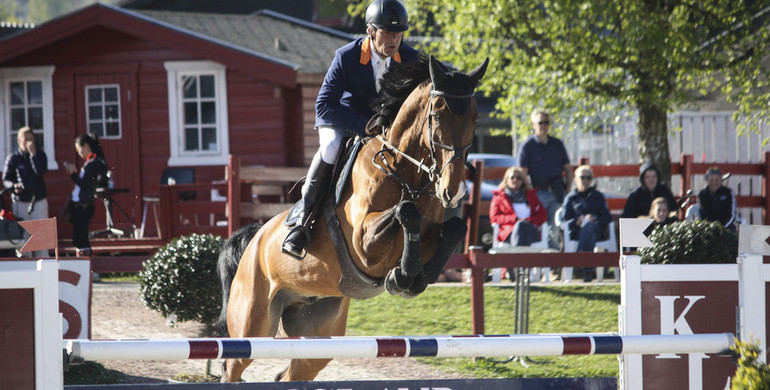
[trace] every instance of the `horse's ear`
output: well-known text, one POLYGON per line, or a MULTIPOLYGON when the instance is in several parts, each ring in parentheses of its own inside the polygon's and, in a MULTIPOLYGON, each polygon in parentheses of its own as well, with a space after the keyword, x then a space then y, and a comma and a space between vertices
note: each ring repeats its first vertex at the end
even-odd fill
POLYGON ((430 77, 435 89, 439 88, 443 85, 446 80, 447 76, 442 64, 431 55, 430 54, 429 63, 430 77))
POLYGON ((379 120, 379 116, 375 115, 368 121, 365 127, 365 134, 369 136, 374 136, 380 134, 382 131, 383 126, 379 120))
POLYGON ((486 71, 489 62, 489 58, 487 57, 482 64, 468 73, 468 76, 474 84, 474 89, 476 85, 477 86, 479 82, 484 75, 486 71))

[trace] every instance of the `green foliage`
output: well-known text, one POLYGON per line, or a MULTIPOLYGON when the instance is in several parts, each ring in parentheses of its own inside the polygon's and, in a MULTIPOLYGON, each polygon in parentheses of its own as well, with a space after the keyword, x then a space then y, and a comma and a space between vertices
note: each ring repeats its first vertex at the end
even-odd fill
MULTIPOLYGON (((352 300, 346 335, 359 336, 396 335, 458 335, 471 334, 470 287, 443 287, 435 286, 429 288, 422 294, 406 302, 399 298, 384 294, 368 300, 352 300)), ((572 285, 552 284, 547 287, 534 286, 530 287, 530 302, 529 333, 563 333, 618 332, 617 307, 620 303, 619 285, 572 285)), ((618 363, 616 355, 585 355, 581 356, 542 357, 531 358, 538 363, 525 367, 518 362, 500 363, 490 359, 450 358, 443 359, 427 358, 419 360, 446 372, 459 372, 479 378, 558 377, 613 377, 618 375, 618 363)), ((515 290, 512 285, 485 285, 485 334, 513 334, 515 290)))
POLYGON ((0 0, 0 21, 9 22, 19 22, 18 16, 19 12, 19 8, 15 1, 11 0, 0 0))
POLYGON ((654 246, 640 249, 639 253, 642 263, 653 264, 695 264, 718 263, 732 263, 736 262, 738 241, 737 235, 724 228, 719 222, 698 221, 678 222, 658 228, 654 231, 650 238, 654 246))
POLYGON ((740 355, 737 368, 735 374, 732 378, 731 383, 731 390, 761 390, 770 389, 770 366, 764 363, 759 360, 760 350, 758 344, 751 342, 742 342, 736 338, 735 345, 731 347, 731 350, 740 355))
POLYGON ((142 298, 146 306, 160 312, 165 317, 174 316, 181 322, 193 320, 206 324, 213 324, 218 317, 221 305, 221 294, 217 271, 217 259, 224 241, 219 236, 193 234, 189 236, 176 238, 156 252, 151 258, 144 262, 143 267, 139 274, 142 298))
MULTIPOLYGON (((472 69, 488 56, 491 61, 481 86, 482 91, 501 93, 497 108, 502 118, 522 118, 516 125, 518 134, 530 133, 528 115, 535 107, 544 107, 554 113, 551 120, 557 122, 551 131, 557 134, 566 128, 590 130, 602 124, 616 123, 630 110, 639 110, 640 152, 642 159, 654 161, 662 171, 664 181, 668 180, 669 158, 666 113, 722 92, 739 105, 744 116, 741 126, 769 117, 770 83, 762 60, 766 58, 770 41, 770 31, 758 17, 767 2, 737 2, 729 0, 682 1, 590 0, 567 1, 537 0, 403 0, 410 15, 410 35, 442 37, 427 42, 424 50, 462 69, 472 69)), ((370 0, 354 0, 348 11, 361 14, 370 0)))

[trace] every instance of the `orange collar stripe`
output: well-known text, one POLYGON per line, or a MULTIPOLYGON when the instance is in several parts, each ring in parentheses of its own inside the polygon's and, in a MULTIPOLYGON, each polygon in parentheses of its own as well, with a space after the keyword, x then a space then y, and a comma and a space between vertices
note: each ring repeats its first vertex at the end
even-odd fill
MULTIPOLYGON (((364 65, 368 64, 371 60, 371 51, 370 38, 366 37, 362 43, 360 59, 360 64, 364 65)), ((401 63, 401 57, 398 51, 391 59, 398 63, 401 63)))

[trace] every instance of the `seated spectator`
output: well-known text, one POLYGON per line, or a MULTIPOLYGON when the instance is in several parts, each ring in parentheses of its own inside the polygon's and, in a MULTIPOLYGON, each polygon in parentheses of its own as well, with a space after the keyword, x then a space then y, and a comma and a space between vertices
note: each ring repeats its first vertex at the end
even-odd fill
POLYGON ((707 183, 707 187, 700 191, 697 198, 697 202, 699 213, 699 219, 719 222, 725 227, 732 231, 737 231, 735 220, 736 220, 736 199, 733 195, 731 189, 723 185, 723 175, 721 170, 717 167, 710 167, 705 174, 705 179, 707 183))
POLYGON ((532 189, 525 174, 520 167, 512 167, 507 169, 498 190, 493 191, 493 196, 490 207, 489 217, 491 223, 499 225, 497 240, 501 242, 509 242, 515 246, 528 246, 535 242, 540 240, 541 234, 538 228, 547 220, 547 211, 539 200, 536 191, 532 189))
MULTIPOLYGON (((588 164, 577 167, 574 174, 575 187, 565 198, 562 208, 563 217, 561 222, 567 224, 571 240, 578 240, 577 252, 593 252, 596 242, 605 237, 611 217, 604 195, 593 186, 593 172, 588 164)), ((588 266, 584 271, 583 280, 587 282, 592 281, 594 270, 588 266)))
POLYGON ((646 162, 640 168, 640 173, 639 178, 641 185, 632 191, 625 204, 621 218, 634 218, 650 216, 652 200, 661 197, 667 202, 669 212, 676 212, 677 208, 677 203, 670 189, 659 181, 660 175, 659 171, 655 165, 651 162, 646 162))
POLYGON ((664 197, 658 197, 653 200, 648 217, 654 220, 652 224, 646 229, 645 233, 650 233, 659 227, 667 225, 677 221, 677 218, 670 215, 668 203, 664 197))

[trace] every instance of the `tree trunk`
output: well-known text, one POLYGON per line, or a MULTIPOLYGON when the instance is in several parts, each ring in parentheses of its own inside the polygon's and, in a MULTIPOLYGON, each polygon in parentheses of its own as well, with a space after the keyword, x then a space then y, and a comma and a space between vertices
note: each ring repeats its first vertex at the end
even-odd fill
POLYGON ((671 169, 671 159, 669 153, 667 130, 667 113, 659 108, 652 105, 639 104, 638 108, 639 118, 638 126, 639 136, 639 151, 642 162, 651 161, 658 167, 661 175, 660 182, 670 187, 671 169))

